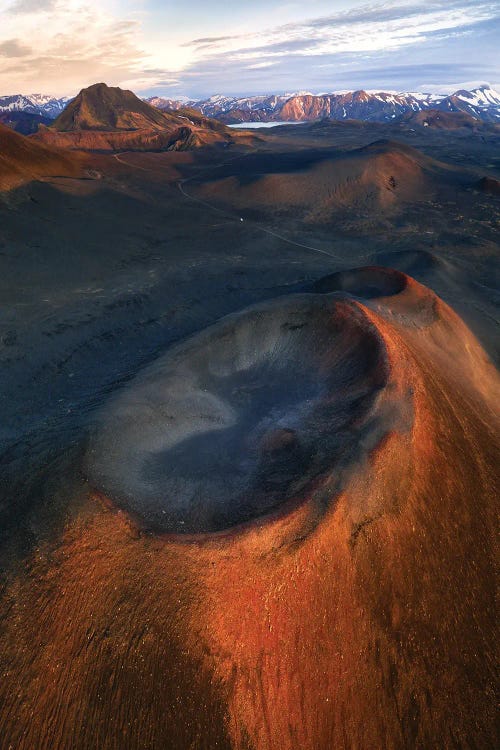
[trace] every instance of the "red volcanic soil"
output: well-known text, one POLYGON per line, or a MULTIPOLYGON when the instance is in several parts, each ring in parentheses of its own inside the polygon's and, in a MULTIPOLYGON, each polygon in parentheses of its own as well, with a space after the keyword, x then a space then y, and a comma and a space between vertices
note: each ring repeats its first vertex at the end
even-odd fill
MULTIPOLYGON (((386 352, 385 382, 373 406, 374 440, 365 438, 366 457, 337 485, 342 461, 291 509, 224 534, 189 539, 142 533, 126 513, 95 496, 93 509, 67 527, 55 552, 39 546, 21 574, 6 585, 1 618, 0 745, 18 750, 137 749, 338 750, 495 748, 494 654, 495 628, 493 561, 498 469, 498 377, 476 339, 453 311, 433 293, 402 273, 369 267, 325 278, 316 293, 340 293, 338 313, 361 320, 386 352), (405 420, 387 430, 397 405, 404 405, 405 420)), ((269 442, 271 449, 290 440, 283 431, 269 442)), ((359 385, 346 375, 343 385, 346 393, 359 385)), ((350 361, 344 350, 342 368, 350 361)))
POLYGON ((30 139, 15 132, 9 128, 0 125, 0 190, 10 189, 31 180, 43 177, 64 176, 78 176, 82 173, 85 157, 75 154, 68 154, 59 149, 39 144, 30 139))

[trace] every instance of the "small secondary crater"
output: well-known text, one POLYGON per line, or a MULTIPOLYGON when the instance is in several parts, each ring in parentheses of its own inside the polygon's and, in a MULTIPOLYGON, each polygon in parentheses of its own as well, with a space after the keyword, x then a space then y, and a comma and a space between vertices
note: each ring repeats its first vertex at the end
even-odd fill
POLYGON ((397 295, 407 288, 407 275, 394 269, 377 266, 368 266, 357 269, 337 272, 324 277, 315 282, 312 291, 319 293, 331 293, 335 291, 342 291, 354 296, 366 299, 370 299, 397 295))

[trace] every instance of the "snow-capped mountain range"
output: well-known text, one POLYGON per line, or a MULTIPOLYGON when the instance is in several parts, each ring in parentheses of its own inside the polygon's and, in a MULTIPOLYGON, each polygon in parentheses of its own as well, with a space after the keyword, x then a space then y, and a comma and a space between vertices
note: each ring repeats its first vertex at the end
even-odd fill
MULTIPOLYGON (((145 100, 159 110, 177 110, 188 107, 200 111, 203 115, 217 119, 227 124, 250 122, 309 121, 325 118, 336 119, 356 119, 379 122, 389 121, 430 109, 448 113, 459 112, 486 123, 500 123, 500 93, 485 85, 471 90, 460 90, 450 95, 440 95, 415 92, 407 93, 360 91, 314 94, 308 92, 242 97, 232 97, 217 95, 201 100, 191 100, 186 97, 173 98, 151 97, 145 100)), ((0 112, 19 111, 55 119, 70 101, 71 97, 56 98, 40 94, 0 96, 0 112)))
POLYGON ((39 94, 31 94, 27 95, 19 94, 17 95, 0 96, 0 112, 22 111, 29 114, 33 114, 54 119, 62 112, 72 97, 68 97, 56 98, 49 95, 39 94))
MULTIPOLYGON (((470 91, 461 90, 449 95, 418 93, 368 92, 363 90, 352 92, 313 94, 306 92, 292 94, 238 98, 216 95, 204 100, 187 102, 188 106, 200 110, 204 115, 216 118, 228 124, 242 123, 248 121, 307 121, 325 118, 336 119, 358 119, 370 121, 390 121, 409 113, 432 109, 449 112, 461 112, 479 120, 487 122, 500 122, 500 94, 486 85, 470 91)), ((156 97, 147 101, 159 108, 178 109, 187 106, 185 101, 166 100, 156 97)))

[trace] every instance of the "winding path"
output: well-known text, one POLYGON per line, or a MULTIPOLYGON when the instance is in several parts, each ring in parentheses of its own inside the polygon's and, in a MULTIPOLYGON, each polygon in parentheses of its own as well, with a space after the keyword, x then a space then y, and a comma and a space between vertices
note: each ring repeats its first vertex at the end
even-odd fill
MULTIPOLYGON (((249 225, 261 232, 274 237, 290 245, 316 252, 332 258, 337 261, 343 260, 339 256, 329 251, 310 245, 294 241, 277 232, 268 228, 257 222, 243 219, 227 210, 218 207, 194 196, 188 193, 184 187, 187 183, 193 181, 201 174, 206 172, 201 171, 196 174, 188 178, 177 181, 177 186, 182 196, 188 200, 199 204, 232 220, 249 225)), ((148 172, 155 172, 155 170, 135 165, 123 160, 115 153, 114 158, 120 163, 132 168, 148 172)), ((237 156, 224 162, 213 166, 212 169, 221 168, 236 160, 245 158, 256 152, 255 150, 246 154, 237 156)))

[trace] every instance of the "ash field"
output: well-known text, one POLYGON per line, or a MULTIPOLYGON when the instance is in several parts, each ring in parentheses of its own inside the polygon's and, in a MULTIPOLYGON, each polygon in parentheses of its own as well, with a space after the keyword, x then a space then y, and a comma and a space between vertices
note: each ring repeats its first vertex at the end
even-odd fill
MULTIPOLYGON (((495 501, 498 496, 499 436, 498 322, 500 135, 489 126, 475 132, 359 122, 327 122, 249 131, 207 130, 200 120, 195 148, 153 152, 143 148, 107 152, 110 138, 54 133, 25 138, 0 129, 1 447, 0 747, 4 750, 163 749, 307 750, 495 747, 495 501)), ((185 133, 178 131, 169 143, 186 143, 185 133)))

